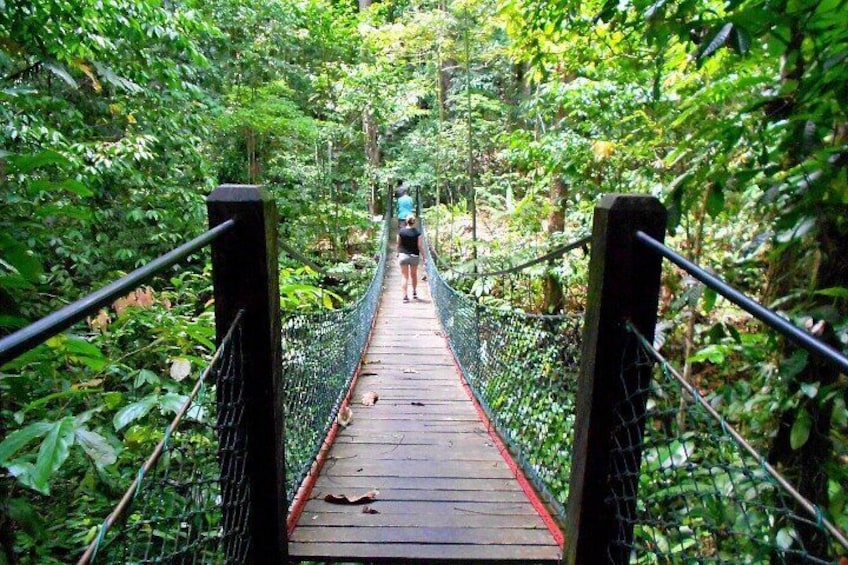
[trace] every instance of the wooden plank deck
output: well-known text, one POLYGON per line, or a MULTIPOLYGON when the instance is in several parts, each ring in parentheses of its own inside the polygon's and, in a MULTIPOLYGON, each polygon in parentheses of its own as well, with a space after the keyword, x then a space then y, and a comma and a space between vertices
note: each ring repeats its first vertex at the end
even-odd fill
POLYGON ((400 272, 391 250, 384 290, 364 365, 351 398, 353 423, 339 432, 288 544, 291 561, 390 563, 557 563, 561 557, 561 549, 515 478, 483 424, 467 394, 441 332, 426 282, 419 283, 419 300, 404 305, 400 288, 400 272), (380 493, 368 507, 373 513, 363 512, 363 505, 339 505, 324 501, 325 494, 358 496, 374 490, 380 493), (372 390, 380 396, 373 407, 360 404, 361 397, 372 390))

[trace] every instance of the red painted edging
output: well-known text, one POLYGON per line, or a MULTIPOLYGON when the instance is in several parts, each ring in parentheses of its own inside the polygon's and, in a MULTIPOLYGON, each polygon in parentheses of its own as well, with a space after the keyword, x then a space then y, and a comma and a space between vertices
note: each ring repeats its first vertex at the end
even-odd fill
POLYGON ((512 472, 531 504, 547 527, 560 548, 564 548, 564 536, 556 522, 534 490, 532 486, 510 454, 508 449, 496 432, 494 426, 479 403, 466 379, 462 369, 453 351, 450 347, 447 336, 443 329, 442 336, 448 346, 451 356, 464 389, 471 401, 481 420, 485 425, 489 435, 508 467, 512 472))
MULTIPOLYGON (((323 442, 316 459, 313 463, 308 474, 299 488, 289 509, 286 524, 288 539, 292 535, 308 500, 321 469, 326 461, 327 455, 333 444, 340 427, 335 420, 323 442)), ((362 369, 363 364, 377 320, 377 313, 375 312, 366 342, 363 348, 363 352, 345 397, 340 405, 339 412, 348 405, 351 394, 354 389, 362 369)), ((382 304, 378 304, 377 308, 378 312, 382 304)))

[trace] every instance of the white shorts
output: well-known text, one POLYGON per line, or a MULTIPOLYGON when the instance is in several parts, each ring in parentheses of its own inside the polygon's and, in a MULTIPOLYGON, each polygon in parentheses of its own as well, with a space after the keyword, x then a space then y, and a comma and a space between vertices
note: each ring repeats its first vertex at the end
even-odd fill
POLYGON ((418 266, 420 261, 420 256, 402 253, 399 253, 398 257, 398 261, 400 266, 410 265, 414 266, 418 266))

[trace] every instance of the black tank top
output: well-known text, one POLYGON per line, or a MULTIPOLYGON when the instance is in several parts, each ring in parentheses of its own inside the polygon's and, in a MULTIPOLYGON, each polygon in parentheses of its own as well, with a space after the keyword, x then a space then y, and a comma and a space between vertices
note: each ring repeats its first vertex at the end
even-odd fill
POLYGON ((400 240, 399 249, 401 253, 412 255, 419 255, 418 238, 420 236, 420 232, 417 228, 405 227, 398 231, 400 240))

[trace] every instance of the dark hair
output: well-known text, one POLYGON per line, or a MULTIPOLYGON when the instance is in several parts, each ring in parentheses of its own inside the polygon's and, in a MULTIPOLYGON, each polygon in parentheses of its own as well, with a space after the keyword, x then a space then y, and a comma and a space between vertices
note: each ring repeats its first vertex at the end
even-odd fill
POLYGON ((407 226, 411 226, 415 225, 416 222, 416 218, 414 214, 410 214, 405 220, 407 226))

